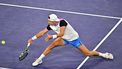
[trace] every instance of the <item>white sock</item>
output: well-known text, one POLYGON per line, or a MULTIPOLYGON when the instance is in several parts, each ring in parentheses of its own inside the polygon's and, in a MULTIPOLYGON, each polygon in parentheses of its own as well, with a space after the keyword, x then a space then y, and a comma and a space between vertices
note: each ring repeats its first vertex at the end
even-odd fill
POLYGON ((46 56, 44 54, 40 54, 42 55, 37 59, 41 60, 46 56))
POLYGON ((99 51, 99 56, 104 57, 106 55, 104 53, 100 53, 99 51))

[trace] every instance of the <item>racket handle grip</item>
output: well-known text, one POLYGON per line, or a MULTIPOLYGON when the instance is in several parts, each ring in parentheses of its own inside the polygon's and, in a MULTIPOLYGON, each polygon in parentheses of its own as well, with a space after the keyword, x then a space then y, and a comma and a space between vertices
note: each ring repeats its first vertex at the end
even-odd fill
POLYGON ((30 44, 30 43, 28 43, 27 45, 29 48, 30 44))
POLYGON ((27 51, 30 45, 30 43, 28 43, 25 49, 25 51, 27 51))

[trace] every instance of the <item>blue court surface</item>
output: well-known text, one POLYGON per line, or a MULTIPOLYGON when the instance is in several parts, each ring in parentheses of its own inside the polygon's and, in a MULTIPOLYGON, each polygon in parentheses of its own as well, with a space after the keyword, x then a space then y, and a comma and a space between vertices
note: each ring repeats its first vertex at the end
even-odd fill
MULTIPOLYGON (((6 44, 4 45, 0 44, 0 69, 122 69, 122 59, 121 61, 122 55, 121 56, 122 49, 122 8, 121 10, 122 4, 122 0, 70 0, 0 0, 0 41, 5 40, 6 44), (103 52, 111 52, 114 56, 114 60, 108 60, 101 58, 95 57, 97 58, 90 57, 90 58, 85 56, 77 49, 72 46, 68 45, 67 45, 63 47, 58 47, 54 49, 53 50, 51 54, 44 58, 43 63, 37 67, 32 67, 32 63, 39 57, 44 50, 53 40, 48 41, 50 42, 45 42, 44 39, 46 35, 39 39, 35 40, 29 49, 30 49, 29 54, 23 61, 19 61, 18 58, 20 54, 23 50, 27 44, 27 40, 44 28, 47 26, 47 19, 49 14, 51 14, 52 13, 53 13, 59 16, 58 17, 66 19, 75 29, 79 34, 82 41, 90 50, 95 50, 103 52)), ((53 31, 48 32, 51 34, 52 32, 53 31)))

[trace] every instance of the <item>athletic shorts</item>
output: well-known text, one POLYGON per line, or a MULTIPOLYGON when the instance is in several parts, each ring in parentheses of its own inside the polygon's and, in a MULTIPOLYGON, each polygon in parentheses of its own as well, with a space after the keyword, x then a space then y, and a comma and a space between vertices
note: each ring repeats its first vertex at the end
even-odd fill
POLYGON ((65 45, 67 45, 69 44, 77 48, 78 47, 81 45, 82 45, 82 43, 80 39, 81 38, 78 38, 72 41, 68 41, 64 39, 63 38, 65 45))

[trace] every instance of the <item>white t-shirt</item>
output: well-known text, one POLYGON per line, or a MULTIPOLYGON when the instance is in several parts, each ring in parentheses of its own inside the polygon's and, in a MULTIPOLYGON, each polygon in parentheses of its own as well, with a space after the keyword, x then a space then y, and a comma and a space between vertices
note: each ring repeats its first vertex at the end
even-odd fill
POLYGON ((70 41, 72 41, 80 37, 79 36, 78 34, 69 23, 65 20, 63 20, 61 19, 57 26, 48 25, 47 28, 48 30, 52 30, 58 34, 60 33, 60 27, 65 26, 66 26, 64 34, 62 37, 64 39, 70 41))

